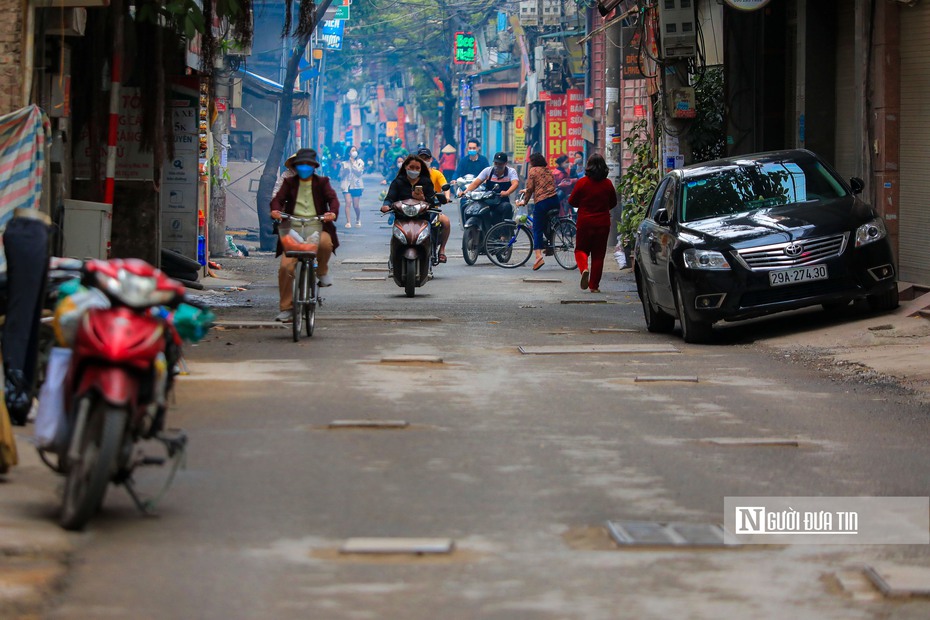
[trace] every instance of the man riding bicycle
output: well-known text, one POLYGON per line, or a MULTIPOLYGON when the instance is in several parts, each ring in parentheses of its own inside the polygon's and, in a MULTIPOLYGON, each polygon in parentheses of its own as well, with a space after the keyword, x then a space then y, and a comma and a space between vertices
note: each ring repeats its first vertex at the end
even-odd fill
MULTIPOLYGON (((312 149, 300 149, 293 157, 288 159, 284 165, 296 174, 284 179, 270 204, 272 219, 280 221, 282 212, 300 218, 323 217, 323 221, 293 222, 291 228, 306 239, 315 232, 321 233, 317 255, 319 286, 332 286, 332 278, 328 271, 329 259, 339 244, 334 223, 338 216, 340 204, 327 176, 314 176, 314 168, 319 168, 316 151, 312 149)), ((280 314, 276 317, 276 321, 289 322, 292 316, 293 296, 293 280, 298 259, 285 256, 279 239, 275 254, 281 257, 278 273, 280 314)))

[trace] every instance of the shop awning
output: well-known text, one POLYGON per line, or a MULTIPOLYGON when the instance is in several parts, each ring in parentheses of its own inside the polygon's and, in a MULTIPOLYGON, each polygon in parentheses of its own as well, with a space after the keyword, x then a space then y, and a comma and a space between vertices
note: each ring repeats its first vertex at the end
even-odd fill
MULTIPOLYGON (((254 95, 268 99, 277 99, 281 94, 283 90, 283 85, 273 80, 246 70, 241 70, 236 72, 236 76, 242 79, 243 83, 243 89, 254 95)), ((294 99, 307 99, 310 97, 309 93, 295 90, 293 94, 294 99)))

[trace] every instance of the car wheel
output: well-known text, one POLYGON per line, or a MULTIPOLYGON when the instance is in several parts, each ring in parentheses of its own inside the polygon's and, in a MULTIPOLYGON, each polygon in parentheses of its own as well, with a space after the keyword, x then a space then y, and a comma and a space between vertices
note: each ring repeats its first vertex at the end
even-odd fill
POLYGON ((639 296, 641 300, 646 324, 648 331, 654 333, 669 333, 673 331, 675 322, 675 318, 654 307, 650 298, 648 289, 643 280, 641 275, 637 270, 636 279, 639 296))
POLYGON ((712 336, 712 323, 707 321, 696 321, 691 319, 685 310, 684 299, 680 284, 676 278, 673 284, 674 288, 676 305, 678 314, 678 319, 681 326, 683 340, 687 343, 692 343, 696 344, 705 343, 711 340, 712 336))
POLYGON ((868 296, 867 301, 872 311, 879 312, 894 310, 899 306, 899 294, 897 286, 894 287, 883 293, 868 296))

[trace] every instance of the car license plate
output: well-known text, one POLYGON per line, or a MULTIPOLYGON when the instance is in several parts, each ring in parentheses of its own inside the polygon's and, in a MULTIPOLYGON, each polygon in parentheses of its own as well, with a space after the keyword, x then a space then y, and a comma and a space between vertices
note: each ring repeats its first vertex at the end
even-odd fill
POLYGON ((805 282, 827 279, 828 275, 826 265, 816 265, 814 266, 802 267, 769 272, 770 286, 779 286, 805 282))

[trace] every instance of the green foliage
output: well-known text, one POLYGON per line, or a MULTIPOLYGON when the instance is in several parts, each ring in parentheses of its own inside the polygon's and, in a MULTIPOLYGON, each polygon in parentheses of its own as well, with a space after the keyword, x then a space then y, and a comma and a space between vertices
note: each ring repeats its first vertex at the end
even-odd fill
POLYGON ((693 164, 718 159, 726 155, 725 125, 724 114, 724 79, 722 67, 708 67, 700 80, 695 85, 697 115, 690 128, 689 138, 692 150, 693 164))
POLYGON ((617 190, 622 206, 622 213, 617 225, 617 230, 623 245, 627 245, 632 242, 635 233, 644 218, 649 200, 661 177, 659 170, 656 150, 649 134, 646 120, 639 120, 630 130, 624 140, 625 149, 632 155, 631 164, 626 168, 617 185, 617 190))

